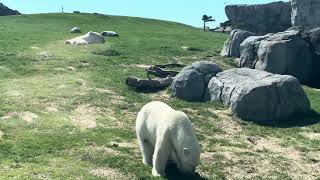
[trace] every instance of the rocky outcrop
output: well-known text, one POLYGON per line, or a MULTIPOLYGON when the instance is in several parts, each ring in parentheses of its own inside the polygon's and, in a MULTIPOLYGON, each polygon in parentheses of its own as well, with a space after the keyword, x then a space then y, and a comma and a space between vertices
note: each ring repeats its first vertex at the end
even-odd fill
POLYGON ((310 110, 310 103, 298 80, 292 76, 271 74, 267 72, 246 68, 240 68, 238 69, 232 69, 219 73, 209 81, 208 87, 210 96, 212 101, 220 102, 226 106, 230 106, 233 113, 242 119, 271 124, 277 121, 286 120, 291 116, 297 113, 303 113, 310 110))
POLYGON ((171 86, 172 92, 174 96, 188 101, 203 101, 208 100, 207 91, 207 85, 212 77, 216 75, 218 73, 222 71, 222 69, 216 64, 211 62, 205 61, 200 61, 193 63, 193 64, 182 69, 179 74, 175 77, 173 82, 171 86))
POLYGON ((220 54, 221 56, 226 57, 240 57, 240 53, 239 49, 240 45, 244 40, 250 36, 254 36, 255 34, 250 32, 237 29, 233 29, 235 30, 232 30, 229 37, 224 44, 223 48, 220 54))
POLYGON ((292 16, 291 18, 293 27, 294 26, 302 26, 312 28, 319 27, 320 25, 320 1, 318 0, 292 0, 292 16))
POLYGON ((17 15, 21 14, 19 11, 15 10, 13 10, 9 8, 1 3, 0 4, 0 16, 6 16, 13 15, 17 15))
POLYGON ((88 33, 82 36, 77 37, 73 39, 66 41, 65 44, 77 45, 81 45, 96 44, 103 44, 105 41, 104 37, 99 34, 100 33, 94 32, 88 32, 88 33))
MULTIPOLYGON (((291 6, 290 2, 274 2, 269 4, 247 5, 232 5, 226 6, 225 10, 226 14, 231 22, 234 29, 241 29, 256 33, 262 35, 269 33, 274 33, 278 32, 283 31, 291 27, 291 6)), ((305 0, 300 0, 303 1, 305 0)))
POLYGON ((303 84, 312 80, 313 58, 313 53, 308 42, 303 39, 300 31, 291 29, 284 32, 257 37, 251 37, 245 40, 240 46, 241 53, 241 57, 239 63, 239 67, 247 67, 255 69, 267 71, 276 74, 291 75, 299 79, 303 84))

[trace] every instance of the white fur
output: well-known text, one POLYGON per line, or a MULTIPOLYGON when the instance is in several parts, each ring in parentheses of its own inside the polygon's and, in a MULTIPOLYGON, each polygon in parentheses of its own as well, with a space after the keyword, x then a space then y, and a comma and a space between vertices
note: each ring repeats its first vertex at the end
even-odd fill
POLYGON ((176 111, 164 103, 160 102, 150 102, 144 106, 138 114, 136 122, 136 131, 143 158, 143 163, 150 166, 153 166, 152 173, 155 176, 164 176, 166 165, 168 160, 174 161, 180 171, 185 172, 194 173, 196 167, 199 163, 200 158, 201 148, 195 135, 192 130, 191 123, 186 114, 180 111, 176 111))

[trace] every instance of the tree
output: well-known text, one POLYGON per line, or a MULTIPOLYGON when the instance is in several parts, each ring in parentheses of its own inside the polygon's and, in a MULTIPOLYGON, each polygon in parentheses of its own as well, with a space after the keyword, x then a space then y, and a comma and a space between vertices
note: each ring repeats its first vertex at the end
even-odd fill
POLYGON ((222 23, 220 23, 220 27, 223 27, 223 34, 225 31, 226 27, 233 25, 231 23, 231 21, 226 21, 222 23))
POLYGON ((212 18, 212 16, 203 15, 202 20, 204 22, 204 26, 203 30, 205 31, 206 23, 207 22, 215 21, 216 20, 212 18))

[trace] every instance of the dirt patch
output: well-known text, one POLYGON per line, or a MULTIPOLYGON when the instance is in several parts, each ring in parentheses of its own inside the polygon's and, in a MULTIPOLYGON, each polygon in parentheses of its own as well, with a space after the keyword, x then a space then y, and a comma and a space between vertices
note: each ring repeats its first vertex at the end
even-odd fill
POLYGON ((38 53, 38 57, 42 60, 47 60, 53 57, 53 54, 47 51, 43 51, 43 52, 38 53))
POLYGON ((81 128, 85 129, 89 129, 94 128, 97 126, 96 121, 96 119, 98 115, 97 110, 89 105, 90 104, 86 104, 82 105, 79 105, 74 111, 70 118, 75 125, 81 128))
POLYGON ((20 97, 25 95, 22 91, 16 90, 10 90, 6 92, 6 95, 16 97, 20 97))
POLYGON ((8 71, 6 72, 10 71, 10 68, 6 66, 0 66, 0 70, 4 71, 8 71))
POLYGON ((194 114, 198 113, 198 110, 193 109, 189 108, 183 108, 182 111, 186 113, 190 113, 194 114))
POLYGON ((254 150, 260 152, 266 150, 271 151, 271 152, 286 158, 292 160, 300 160, 301 158, 300 152, 295 149, 292 147, 285 147, 280 144, 282 142, 280 139, 272 138, 259 138, 258 140, 257 138, 257 143, 253 147, 254 150))
POLYGON ((311 140, 320 140, 320 133, 309 132, 305 132, 301 134, 305 137, 306 137, 311 140))
POLYGON ((50 103, 46 108, 47 112, 58 112, 59 110, 58 111, 58 106, 56 104, 52 103, 50 103))
POLYGON ((129 177, 126 175, 121 174, 118 170, 113 169, 106 167, 102 167, 100 168, 94 169, 90 171, 90 175, 91 174, 98 177, 102 178, 119 179, 132 179, 132 176, 129 176, 129 177))
POLYGON ((110 128, 124 128, 129 125, 125 122, 124 121, 119 119, 115 113, 111 108, 102 108, 101 111, 102 116, 104 117, 103 122, 99 123, 99 127, 110 128))
POLYGON ((216 110, 214 109, 209 109, 209 111, 218 116, 218 120, 219 120, 217 123, 218 127, 223 130, 226 134, 233 135, 239 134, 242 130, 241 125, 240 125, 232 114, 231 110, 229 109, 216 110))
POLYGON ((120 104, 125 104, 124 100, 125 98, 125 97, 120 95, 114 91, 108 89, 96 88, 96 91, 103 94, 104 93, 110 95, 110 103, 113 104, 119 105, 120 104))
POLYGON ((19 113, 15 112, 9 112, 4 115, 5 116, 0 117, 1 120, 6 120, 11 118, 17 115, 19 113))
POLYGON ((72 71, 76 71, 76 68, 71 66, 69 66, 68 68, 67 66, 67 70, 72 71))
POLYGON ((30 48, 34 50, 36 50, 41 49, 39 47, 35 46, 31 46, 30 48))
POLYGON ((86 152, 94 153, 98 154, 102 156, 108 156, 112 155, 115 156, 121 155, 119 154, 121 153, 111 148, 103 146, 90 146, 86 148, 86 152))
POLYGON ((168 93, 167 90, 163 90, 165 91, 161 91, 156 93, 150 93, 149 95, 153 101, 165 101, 170 99, 171 98, 171 94, 168 93))
POLYGON ((38 118, 38 115, 34 113, 27 111, 28 112, 23 112, 18 114, 21 119, 28 123, 32 123, 34 120, 38 118))
POLYGON ((129 65, 132 67, 146 69, 148 68, 152 65, 140 64, 131 64, 133 65, 129 65))
POLYGON ((136 142, 135 141, 133 142, 118 142, 112 141, 111 140, 110 145, 114 147, 119 147, 128 148, 137 149, 139 148, 136 142))
POLYGON ((57 68, 54 68, 54 71, 60 72, 64 72, 67 71, 63 68, 59 68, 61 67, 57 68))

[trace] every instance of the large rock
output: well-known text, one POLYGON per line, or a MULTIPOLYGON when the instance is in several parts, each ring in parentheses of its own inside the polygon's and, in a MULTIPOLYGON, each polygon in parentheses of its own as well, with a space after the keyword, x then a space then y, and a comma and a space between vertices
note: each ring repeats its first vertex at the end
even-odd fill
POLYGON ((171 86, 172 91, 174 96, 189 101, 203 101, 208 100, 208 96, 206 96, 207 92, 207 85, 212 77, 216 75, 217 73, 222 71, 222 69, 216 64, 211 62, 205 61, 200 61, 193 63, 193 64, 182 69, 179 74, 175 77, 173 82, 171 86))
POLYGON ((19 11, 15 10, 13 10, 9 8, 1 3, 0 4, 0 16, 4 16, 15 15, 19 15, 20 13, 19 11))
POLYGON ((226 57, 238 57, 240 56, 240 52, 239 49, 240 45, 244 40, 250 36, 254 36, 256 34, 250 33, 252 32, 244 31, 239 29, 235 29, 233 30, 232 30, 229 37, 224 44, 223 48, 220 54, 221 56, 226 57))
POLYGON ((272 35, 271 33, 263 36, 251 36, 244 40, 240 45, 240 58, 238 64, 239 67, 244 67, 255 68, 255 65, 258 58, 257 56, 257 52, 261 41, 271 36, 272 35))
POLYGON ((292 5, 292 25, 295 26, 303 26, 311 28, 318 27, 320 26, 320 1, 318 0, 293 0, 291 1, 292 5))
POLYGON ((255 69, 262 70, 277 74, 291 75, 299 79, 303 84, 312 80, 313 54, 309 44, 301 37, 302 35, 300 31, 296 30, 286 30, 288 31, 277 33, 272 35, 268 35, 259 37, 251 37, 244 41, 241 45, 241 56, 239 64, 239 67, 247 67, 255 69))
MULTIPOLYGON (((274 33, 278 32, 283 31, 291 27, 291 6, 290 2, 274 2, 269 4, 247 5, 232 5, 226 6, 225 10, 226 14, 231 22, 233 28, 241 29, 256 33, 262 35, 269 33, 274 33)), ((305 0, 300 0, 303 1, 305 0)))
POLYGON ((104 37, 99 34, 100 33, 92 32, 88 32, 88 33, 82 36, 77 37, 73 39, 66 41, 65 44, 77 45, 81 45, 96 44, 103 44, 105 41, 104 37))
POLYGON ((232 69, 219 73, 214 77, 211 80, 208 85, 210 96, 212 101, 220 102, 226 106, 230 106, 233 113, 239 117, 248 120, 264 123, 272 123, 276 121, 285 120, 297 113, 303 113, 310 110, 310 103, 298 80, 292 76, 271 74, 267 72, 246 68, 240 68, 238 69, 232 69))
POLYGON ((316 54, 320 55, 320 27, 313 29, 308 32, 309 38, 310 38, 310 42, 314 49, 316 54))

